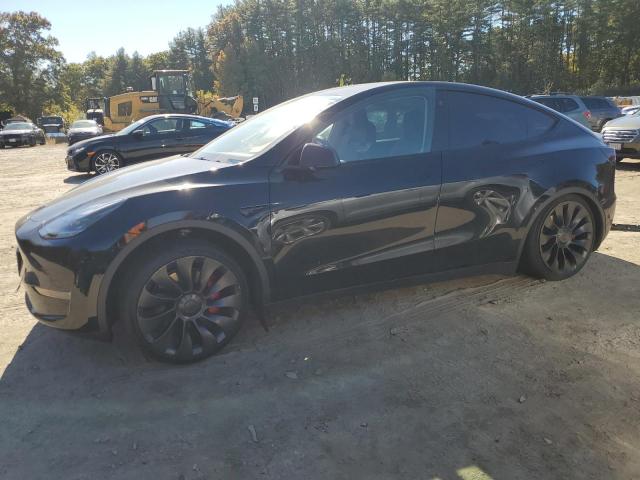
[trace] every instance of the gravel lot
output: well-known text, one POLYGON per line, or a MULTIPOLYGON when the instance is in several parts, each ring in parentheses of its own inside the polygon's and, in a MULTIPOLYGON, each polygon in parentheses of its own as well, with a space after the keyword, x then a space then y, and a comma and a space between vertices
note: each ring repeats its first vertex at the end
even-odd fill
MULTIPOLYGON (((7 479, 232 479, 479 479, 640 479, 640 232, 614 230, 580 275, 561 283, 543 283, 527 277, 482 277, 319 300, 311 305, 284 304, 273 311, 269 334, 252 321, 223 354, 192 366, 176 367, 145 361, 126 348, 123 342, 105 343, 79 338, 37 325, 24 308, 15 263, 13 225, 23 214, 89 178, 65 171, 63 145, 0 150, 0 307, 0 478, 7 479)), ((640 163, 629 161, 619 166, 617 182, 619 229, 640 225, 640 163)))

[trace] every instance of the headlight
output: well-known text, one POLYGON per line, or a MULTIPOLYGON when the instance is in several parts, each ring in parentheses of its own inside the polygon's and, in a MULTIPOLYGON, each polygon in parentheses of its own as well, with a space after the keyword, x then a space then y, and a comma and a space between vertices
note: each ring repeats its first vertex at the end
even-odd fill
POLYGON ((113 201, 94 204, 89 204, 69 211, 45 223, 39 230, 39 234, 42 238, 51 239, 69 238, 79 234, 98 221, 119 207, 124 202, 124 198, 113 201))

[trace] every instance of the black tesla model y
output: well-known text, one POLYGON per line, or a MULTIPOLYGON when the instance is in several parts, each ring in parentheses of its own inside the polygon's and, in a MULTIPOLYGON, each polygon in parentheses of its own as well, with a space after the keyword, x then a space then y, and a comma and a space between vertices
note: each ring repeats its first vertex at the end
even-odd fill
POLYGON ((161 359, 183 363, 204 358, 220 350, 238 332, 249 307, 259 311, 270 302, 317 292, 412 276, 430 279, 452 274, 525 271, 548 280, 562 280, 577 273, 609 232, 615 207, 614 180, 615 152, 590 131, 566 117, 530 100, 499 91, 464 84, 405 82, 346 86, 310 94, 269 109, 223 134, 192 154, 131 166, 91 180, 17 222, 18 261, 27 307, 42 323, 58 328, 109 335, 114 321, 124 322, 144 350, 161 359))

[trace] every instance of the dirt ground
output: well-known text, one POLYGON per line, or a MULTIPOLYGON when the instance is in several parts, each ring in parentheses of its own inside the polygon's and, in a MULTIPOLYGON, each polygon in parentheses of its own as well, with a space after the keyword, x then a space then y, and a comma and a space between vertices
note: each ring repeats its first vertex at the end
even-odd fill
MULTIPOLYGON (((640 232, 614 230, 580 275, 560 283, 542 282, 526 277, 482 277, 319 300, 309 305, 284 304, 273 311, 269 334, 252 321, 223 354, 194 365, 177 367, 141 360, 121 345, 82 339, 38 325, 24 307, 15 264, 13 228, 18 217, 88 178, 70 174, 64 168, 64 145, 0 150, 0 360, 0 478, 5 479, 424 479, 428 480, 639 479, 640 470, 640 232)), ((640 223, 640 163, 629 161, 619 166, 617 181, 619 228, 640 223)))

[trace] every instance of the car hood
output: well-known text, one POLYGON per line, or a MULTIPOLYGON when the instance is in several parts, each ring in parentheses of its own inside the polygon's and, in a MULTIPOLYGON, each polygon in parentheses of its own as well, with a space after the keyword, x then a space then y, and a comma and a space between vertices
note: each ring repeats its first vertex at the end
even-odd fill
POLYGON ((32 133, 32 130, 28 129, 22 129, 20 130, 4 130, 0 131, 0 135, 5 134, 25 134, 32 133))
POLYGON ((70 150, 76 150, 80 148, 88 146, 106 140, 112 139, 116 136, 113 134, 102 135, 97 137, 93 137, 73 144, 70 150))
POLYGON ((640 116, 633 115, 631 116, 625 116, 614 119, 606 123, 604 128, 610 128, 608 127, 617 128, 640 129, 640 116))
POLYGON ((182 189, 188 182, 187 177, 202 172, 216 170, 221 167, 229 167, 229 165, 186 157, 176 156, 131 166, 90 180, 73 189, 61 197, 29 214, 31 220, 39 223, 50 220, 77 207, 90 203, 111 203, 148 193, 166 190, 182 189))

